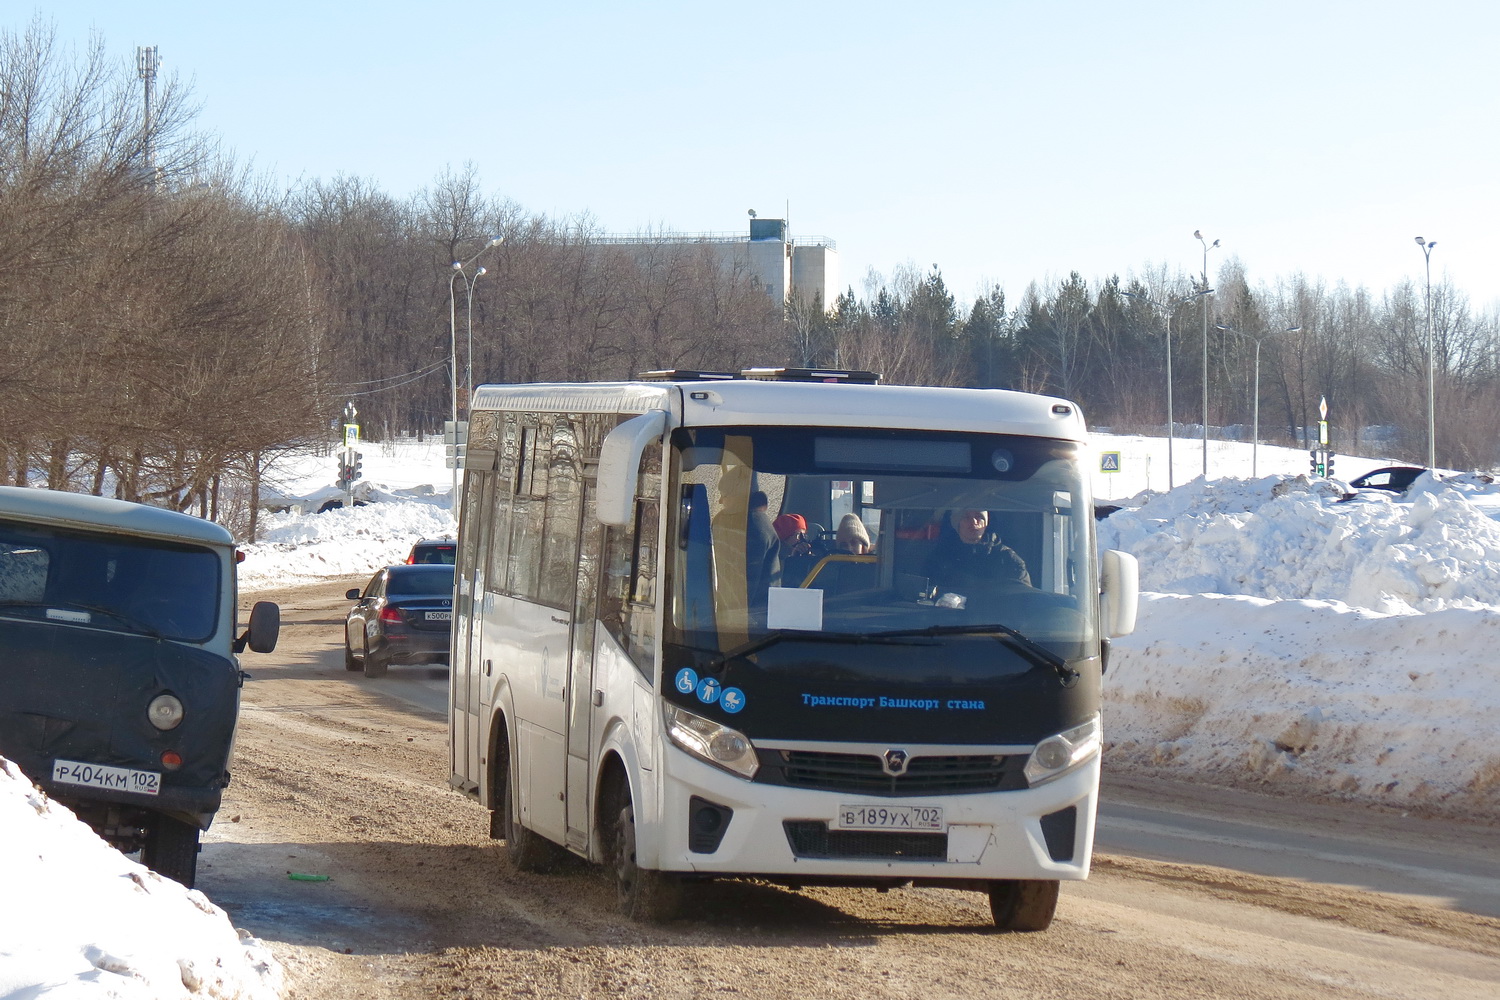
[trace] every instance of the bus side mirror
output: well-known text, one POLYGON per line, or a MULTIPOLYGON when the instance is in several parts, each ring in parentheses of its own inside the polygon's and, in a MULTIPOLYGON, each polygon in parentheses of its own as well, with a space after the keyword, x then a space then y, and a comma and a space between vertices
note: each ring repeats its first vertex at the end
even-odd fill
POLYGON ((253 652, 268 653, 275 649, 279 636, 280 616, 279 607, 275 602, 261 601, 255 603, 251 611, 247 630, 234 642, 234 653, 242 652, 247 644, 253 652))
POLYGON ((626 420, 609 432, 602 444, 598 466, 595 500, 596 516, 605 525, 623 527, 631 522, 637 485, 637 473, 646 445, 659 439, 665 430, 667 413, 661 410, 654 410, 626 420))
POLYGON ((1138 609, 1139 583, 1138 561, 1133 555, 1117 550, 1106 550, 1101 557, 1101 630, 1104 636, 1114 638, 1128 635, 1134 631, 1138 609))

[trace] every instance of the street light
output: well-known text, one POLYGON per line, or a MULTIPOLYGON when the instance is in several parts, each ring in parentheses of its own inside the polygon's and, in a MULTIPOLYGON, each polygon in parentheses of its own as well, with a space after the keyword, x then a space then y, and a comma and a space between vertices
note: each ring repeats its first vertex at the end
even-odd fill
POLYGON ((467 292, 467 318, 466 322, 467 340, 465 371, 466 401, 465 409, 467 413, 472 408, 472 397, 474 386, 472 367, 473 350, 472 319, 473 289, 480 277, 487 273, 487 269, 481 266, 477 268, 472 279, 465 277, 467 292))
POLYGON ((1428 469, 1436 469, 1435 448, 1435 411, 1434 350, 1430 266, 1430 256, 1432 248, 1436 245, 1436 241, 1424 241, 1424 237, 1418 236, 1414 240, 1422 250, 1426 263, 1426 315, 1427 337, 1427 415, 1428 469))
POLYGON ((1277 332, 1286 333, 1298 332, 1302 329, 1300 325, 1288 327, 1281 331, 1268 331, 1257 337, 1232 328, 1223 324, 1216 324, 1216 329, 1253 340, 1255 345, 1254 356, 1252 452, 1252 478, 1258 478, 1258 442, 1259 438, 1258 423, 1260 366, 1260 353, 1262 341, 1277 332))
POLYGON ((1123 296, 1137 299, 1149 305, 1164 311, 1166 316, 1166 383, 1168 466, 1168 486, 1169 492, 1174 486, 1173 463, 1174 422, 1172 381, 1172 361, 1170 343, 1170 333, 1172 318, 1176 307, 1195 298, 1211 293, 1213 289, 1205 289, 1172 300, 1165 303, 1154 300, 1141 293, 1122 291, 1123 296))
POLYGON ((451 504, 455 517, 458 510, 458 463, 456 459, 458 437, 456 322, 456 299, 455 282, 459 275, 463 275, 470 291, 470 310, 472 305, 472 283, 463 270, 487 250, 500 245, 504 239, 502 235, 491 239, 473 255, 465 261, 452 261, 450 279, 450 414, 454 435, 455 455, 453 465, 451 504))
MULTIPOLYGON (((1206 483, 1208 475, 1208 300, 1205 296, 1203 303, 1202 338, 1203 359, 1202 366, 1202 406, 1203 476, 1206 483)), ((1208 289, 1207 270, 1207 259, 1209 251, 1220 246, 1220 242, 1217 238, 1210 245, 1203 237, 1200 230, 1195 230, 1193 235, 1203 245, 1203 258, 1202 289, 1208 289)))

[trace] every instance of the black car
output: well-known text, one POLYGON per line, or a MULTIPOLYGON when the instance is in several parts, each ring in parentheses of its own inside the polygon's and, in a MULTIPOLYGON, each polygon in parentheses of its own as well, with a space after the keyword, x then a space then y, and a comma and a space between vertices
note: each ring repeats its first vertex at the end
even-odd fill
POLYGON ((454 566, 438 564, 402 564, 384 568, 373 576, 363 591, 351 588, 345 597, 356 602, 347 614, 345 626, 345 668, 352 671, 362 669, 366 677, 384 677, 390 664, 448 663, 454 586, 454 566))
POLYGON ((456 560, 456 541, 450 538, 443 539, 421 539, 414 544, 405 562, 409 564, 442 564, 453 565, 456 560))
POLYGON ((1399 494, 1404 493, 1416 479, 1428 471, 1426 468, 1410 466, 1389 466, 1367 472, 1349 481, 1349 485, 1356 489, 1376 489, 1399 494))

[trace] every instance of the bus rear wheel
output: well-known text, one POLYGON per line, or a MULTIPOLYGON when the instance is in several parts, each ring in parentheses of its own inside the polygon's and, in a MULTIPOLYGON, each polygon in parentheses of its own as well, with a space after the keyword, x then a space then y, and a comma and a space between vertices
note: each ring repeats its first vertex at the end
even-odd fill
POLYGON ((547 872, 557 855, 551 842, 525 827, 520 823, 515 811, 512 780, 507 779, 502 799, 502 827, 505 839, 505 855, 516 870, 529 873, 547 872))
POLYGON ((669 873, 638 867, 636 855, 636 828, 632 804, 627 801, 617 816, 614 834, 614 863, 620 911, 630 919, 647 923, 659 923, 673 919, 680 912, 683 896, 683 884, 681 878, 669 873))
POLYGON ((1053 919, 1059 895, 1060 883, 1056 880, 995 880, 989 884, 990 907, 995 926, 998 930, 1025 932, 1043 931, 1049 927, 1053 919))

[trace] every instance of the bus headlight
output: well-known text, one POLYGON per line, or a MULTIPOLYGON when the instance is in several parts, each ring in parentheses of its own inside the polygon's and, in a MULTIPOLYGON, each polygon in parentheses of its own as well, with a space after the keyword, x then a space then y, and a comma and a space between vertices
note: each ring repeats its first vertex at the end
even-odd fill
POLYGON ((180 724, 184 716, 184 708, 179 699, 170 694, 160 694, 148 704, 148 717, 152 725, 156 728, 163 731, 171 730, 180 724))
POLYGON ((747 779, 752 779, 759 765, 755 750, 749 739, 738 731, 663 701, 664 724, 668 736, 675 745, 697 758, 747 779))
POLYGON ((1032 752, 1024 769, 1024 773, 1030 786, 1035 787, 1065 775, 1098 755, 1101 746, 1100 717, 1097 713, 1083 724, 1042 740, 1032 752))

